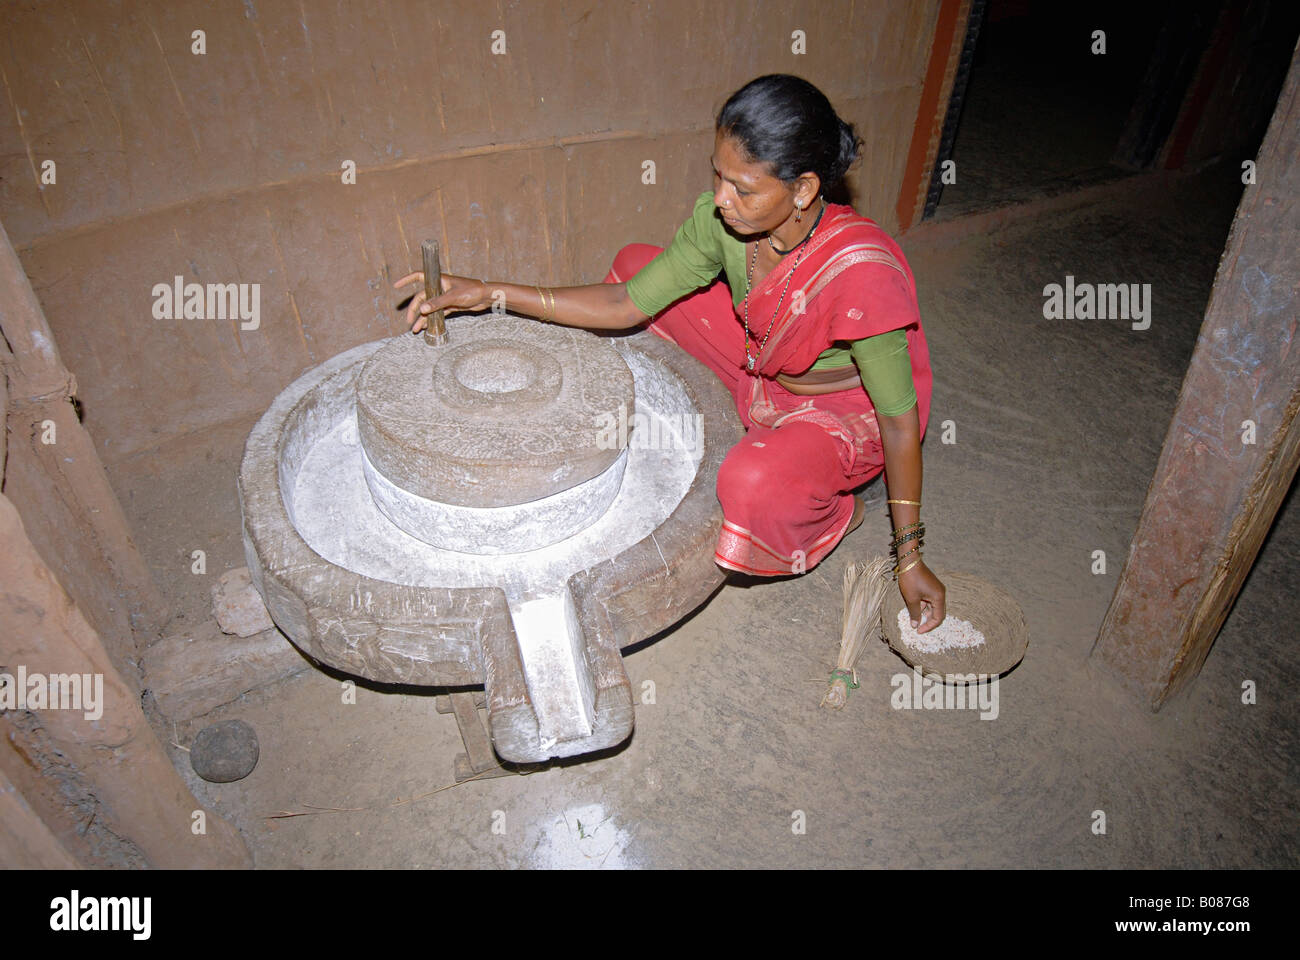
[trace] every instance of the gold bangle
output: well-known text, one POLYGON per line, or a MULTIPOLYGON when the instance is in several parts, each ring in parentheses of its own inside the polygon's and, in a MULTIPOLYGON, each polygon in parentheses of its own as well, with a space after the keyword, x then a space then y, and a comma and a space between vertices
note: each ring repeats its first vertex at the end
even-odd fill
POLYGON ((890 503, 921 506, 921 502, 919 501, 903 499, 889 499, 885 502, 890 503))
POLYGON ((540 287, 540 286, 535 285, 535 290, 538 292, 540 305, 540 313, 537 318, 540 322, 548 322, 546 300, 545 295, 540 287))
POLYGON ((913 561, 905 568, 896 572, 896 576, 901 576, 901 574, 906 572, 921 562, 921 558, 919 557, 913 561))
POLYGON ((557 322, 556 312, 555 314, 556 306, 555 296, 553 288, 546 288, 546 293, 549 294, 550 299, 549 322, 557 322))
POLYGON ((920 552, 922 545, 918 543, 914 548, 898 556, 897 556, 895 565, 893 570, 897 571, 898 567, 902 560, 915 553, 920 552))

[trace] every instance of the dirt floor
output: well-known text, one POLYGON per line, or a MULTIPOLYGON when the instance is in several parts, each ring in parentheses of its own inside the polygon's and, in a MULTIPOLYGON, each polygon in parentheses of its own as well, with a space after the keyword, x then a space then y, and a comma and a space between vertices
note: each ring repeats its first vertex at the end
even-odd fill
MULTIPOLYGON (((209 785, 192 774, 184 750, 169 748, 199 799, 239 826, 260 867, 1289 867, 1298 860, 1295 629, 1300 510, 1290 495, 1198 680, 1185 696, 1154 716, 1092 667, 1087 657, 1115 586, 1199 327, 1240 187, 1231 169, 1120 189, 1083 209, 1024 217, 995 233, 966 229, 907 241, 935 371, 931 428, 924 444, 927 560, 933 567, 975 572, 1003 586, 1022 603, 1032 640, 1023 665, 1002 680, 997 720, 983 721, 975 711, 891 709, 891 677, 907 668, 884 645, 871 645, 857 666, 863 684, 840 714, 818 707, 838 647, 842 566, 886 550, 889 520, 875 513, 819 567, 798 578, 725 587, 693 617, 626 657, 634 691, 653 680, 655 703, 638 706, 635 736, 611 755, 519 776, 451 785, 459 738, 453 717, 435 712, 433 695, 360 685, 355 704, 343 703, 341 678, 310 668, 161 736, 184 747, 207 722, 238 717, 254 725, 262 744, 259 767, 241 783, 209 785), (1152 283, 1154 305, 1151 329, 1137 333, 1124 321, 1045 321, 1042 288, 1069 273, 1081 281, 1152 283), (1241 704, 1242 681, 1258 684, 1258 704, 1241 704), (1090 572, 1092 551, 1105 550, 1106 574, 1090 572), (943 421, 954 423, 956 443, 941 443, 943 421), (1106 834, 1092 832, 1096 810, 1106 812, 1106 834), (309 815, 275 820, 281 810, 309 815)), ((210 616, 210 586, 224 570, 244 564, 234 477, 250 422, 191 436, 108 468, 154 572, 180 612, 171 633, 210 616), (207 550, 207 576, 190 574, 194 549, 207 550)))

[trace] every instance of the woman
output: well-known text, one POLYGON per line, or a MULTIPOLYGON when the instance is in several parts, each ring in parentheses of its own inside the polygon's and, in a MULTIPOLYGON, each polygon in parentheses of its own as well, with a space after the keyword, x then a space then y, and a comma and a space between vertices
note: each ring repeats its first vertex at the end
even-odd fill
MULTIPOLYGON (((895 575, 914 627, 924 634, 945 619, 945 588, 921 559, 921 439, 927 422, 932 381, 911 272, 898 245, 872 221, 826 199, 858 155, 861 141, 814 86, 796 76, 768 75, 750 82, 727 101, 718 116, 713 154, 714 188, 698 197, 693 213, 666 250, 637 243, 620 250, 603 284, 551 289, 443 276, 444 293, 429 302, 417 293, 406 314, 414 332, 421 330, 434 309, 487 310, 503 293, 510 309, 556 323, 595 330, 627 329, 643 323, 711 367, 733 393, 747 435, 729 452, 718 473, 717 492, 725 517, 714 560, 725 568, 759 576, 786 575, 813 567, 862 521, 863 503, 850 492, 884 470, 894 527, 895 575)), ((424 279, 414 272, 395 286, 424 279)))

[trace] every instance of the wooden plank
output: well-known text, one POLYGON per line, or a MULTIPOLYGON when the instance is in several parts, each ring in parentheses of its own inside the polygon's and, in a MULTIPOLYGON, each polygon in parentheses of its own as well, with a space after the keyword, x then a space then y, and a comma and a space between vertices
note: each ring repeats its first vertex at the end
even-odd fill
MULTIPOLYGON (((452 702, 449 694, 437 694, 434 698, 436 712, 440 714, 449 714, 454 712, 452 702)), ((481 709, 486 707, 486 693, 482 690, 469 691, 473 694, 475 706, 481 709)))
POLYGON ((488 770, 499 765, 490 740, 480 721, 473 692, 458 692, 450 694, 451 703, 462 738, 465 744, 471 767, 476 773, 488 770))
POLYGON ((1300 52, 1296 53, 1256 163, 1256 184, 1246 186, 1219 269, 1211 299, 1129 553, 1092 654, 1156 710, 1196 677, 1300 465, 1300 346, 1297 342, 1300 266, 1294 255, 1300 243, 1300 52), (1252 425, 1255 442, 1244 442, 1252 425))
POLYGON ((475 770, 467 754, 458 754, 454 761, 454 779, 458 782, 462 782, 472 779, 486 779, 519 775, 532 771, 523 767, 513 769, 498 765, 489 768, 485 770, 475 770))

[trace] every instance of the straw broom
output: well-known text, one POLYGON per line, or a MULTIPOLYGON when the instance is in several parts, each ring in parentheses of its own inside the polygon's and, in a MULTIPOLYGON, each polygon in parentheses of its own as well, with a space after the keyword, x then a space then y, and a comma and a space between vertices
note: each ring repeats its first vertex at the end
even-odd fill
POLYGON ((865 646, 869 636, 880 636, 882 629, 882 607, 891 581, 888 576, 891 566, 889 559, 878 556, 869 562, 851 562, 846 565, 844 576, 844 597, 841 646, 836 668, 831 675, 829 688, 820 705, 832 709, 842 709, 847 702, 852 678, 852 688, 858 687, 854 665, 865 646))

